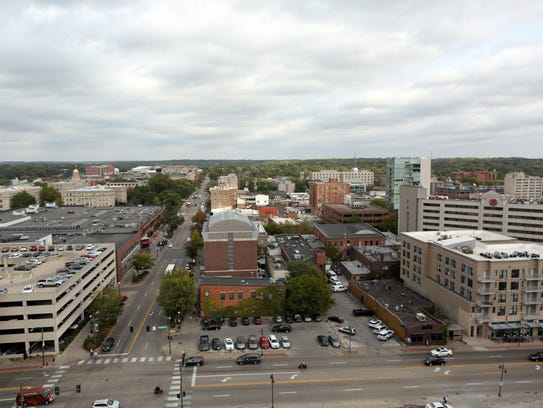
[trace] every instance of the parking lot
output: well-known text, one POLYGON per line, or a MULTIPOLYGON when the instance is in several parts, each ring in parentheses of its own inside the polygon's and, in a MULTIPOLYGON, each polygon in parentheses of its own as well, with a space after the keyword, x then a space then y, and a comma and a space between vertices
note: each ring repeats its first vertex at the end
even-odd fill
POLYGON ((255 324, 252 318, 247 326, 241 324, 240 318, 236 327, 231 327, 226 319, 220 330, 205 331, 195 322, 184 325, 183 332, 186 337, 184 343, 185 351, 192 355, 199 354, 208 359, 234 359, 239 355, 244 353, 253 352, 253 350, 243 350, 225 351, 224 346, 224 338, 231 338, 235 343, 237 336, 242 336, 246 339, 252 334, 258 338, 262 335, 268 336, 274 334, 280 340, 283 335, 288 336, 291 346, 288 350, 284 348, 262 350, 259 346, 256 352, 262 352, 266 355, 278 354, 300 358, 304 358, 318 354, 331 356, 349 354, 379 354, 401 348, 400 343, 394 338, 387 341, 379 341, 376 336, 368 326, 368 322, 373 318, 365 316, 354 316, 352 310, 361 306, 349 292, 333 293, 335 304, 328 313, 324 314, 321 323, 316 321, 292 323, 292 331, 288 333, 273 333, 271 329, 275 323, 271 317, 262 317, 262 325, 255 324), (223 344, 222 350, 199 351, 199 335, 208 335, 210 343, 214 337, 219 338, 223 344), (340 341, 340 347, 320 346, 317 340, 318 335, 336 335, 340 341), (343 326, 350 326, 356 328, 356 334, 352 336, 338 332, 338 329, 343 326), (330 321, 326 318, 332 315, 344 318, 344 323, 338 323, 330 321))

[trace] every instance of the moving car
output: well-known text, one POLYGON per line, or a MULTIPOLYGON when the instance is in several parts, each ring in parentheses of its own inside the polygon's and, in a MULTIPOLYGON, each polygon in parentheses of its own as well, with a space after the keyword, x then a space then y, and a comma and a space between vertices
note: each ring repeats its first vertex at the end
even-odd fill
POLYGON ((109 352, 113 347, 115 343, 115 342, 113 337, 108 337, 104 342, 101 349, 103 353, 104 352, 109 352))
POLYGON ((529 360, 539 362, 543 361, 543 352, 536 352, 529 355, 529 360))
POLYGON ((255 353, 248 353, 250 354, 245 354, 240 356, 236 359, 236 363, 240 365, 253 364, 260 364, 261 362, 261 357, 259 354, 255 353))
POLYGON ((344 319, 340 317, 336 316, 328 316, 328 320, 334 322, 339 323, 343 323, 344 321, 344 319))
POLYGON ((234 343, 232 339, 230 338, 225 338, 224 341, 224 347, 226 351, 233 351, 234 349, 234 343))
POLYGON ((453 354, 452 350, 444 347, 440 347, 431 351, 430 353, 432 356, 447 357, 452 356, 453 354))
POLYGON ((270 345, 270 346, 272 349, 276 349, 280 348, 280 344, 278 340, 275 335, 271 334, 268 338, 270 345))
POLYGON ((317 341, 320 346, 327 346, 329 345, 328 338, 327 336, 323 335, 318 335, 317 337, 317 341))
POLYGON ((99 399, 94 401, 92 407, 93 408, 119 408, 121 403, 117 400, 113 400, 108 398, 109 399, 99 399))
POLYGON ((333 335, 329 335, 328 338, 329 343, 332 347, 337 348, 341 347, 340 346, 340 342, 337 336, 333 335))
POLYGON ((199 350, 202 351, 208 351, 209 349, 209 336, 207 335, 201 335, 199 341, 199 350))
POLYGON ((291 325, 287 323, 282 323, 275 325, 272 328, 273 333, 274 332, 278 332, 289 333, 292 329, 291 325))
POLYGON ((204 361, 203 357, 199 356, 192 356, 185 359, 185 366, 200 366, 204 364, 204 361))
POLYGON ((288 337, 286 336, 282 336, 281 339, 281 346, 286 349, 289 349, 291 346, 291 344, 288 337))
POLYGON ((430 356, 424 360, 424 364, 427 366, 432 365, 442 365, 446 364, 446 360, 444 358, 437 356, 430 356))
POLYGON ((338 329, 338 331, 349 335, 354 335, 356 334, 356 330, 354 327, 348 326, 343 326, 338 329))
POLYGON ((49 388, 40 387, 38 388, 24 388, 17 394, 16 399, 16 403, 18 406, 35 405, 46 405, 54 401, 56 396, 49 388))

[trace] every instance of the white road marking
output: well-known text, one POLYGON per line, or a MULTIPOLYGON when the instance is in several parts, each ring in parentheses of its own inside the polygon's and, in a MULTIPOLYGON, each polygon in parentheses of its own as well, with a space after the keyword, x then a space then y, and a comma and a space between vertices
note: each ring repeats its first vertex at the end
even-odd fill
POLYGON ((272 364, 272 366, 277 367, 284 366, 288 366, 288 364, 286 363, 279 363, 275 364, 272 364))
POLYGON ((344 391, 360 391, 363 389, 361 388, 347 388, 349 389, 344 389, 344 391))
POLYGON ((527 383, 533 383, 534 381, 529 380, 526 380, 522 381, 516 381, 514 382, 518 384, 527 383))
POLYGON ((395 359, 391 360, 386 360, 386 362, 399 362, 403 360, 400 359, 395 359))
POLYGON ((231 380, 232 377, 227 377, 223 379, 222 378, 221 382, 225 383, 230 380, 231 380))
POLYGON ((195 387, 196 381, 197 367, 194 367, 194 368, 191 381, 191 386, 194 387, 195 387))
POLYGON ((487 357, 491 358, 501 358, 504 356, 500 355, 492 355, 487 357))
POLYGON ((216 368, 231 368, 234 366, 219 366, 216 368))
POLYGON ((215 398, 224 397, 228 397, 231 395, 229 394, 217 394, 212 396, 215 398))
POLYGON ((403 386, 404 389, 410 389, 419 388, 422 386, 415 385, 413 386, 403 386))
POLYGON ((476 382, 478 383, 467 383, 464 385, 471 386, 476 386, 484 384, 480 382, 476 382))
POLYGON ((298 392, 294 391, 287 391, 283 392, 279 392, 278 394, 295 394, 298 392))

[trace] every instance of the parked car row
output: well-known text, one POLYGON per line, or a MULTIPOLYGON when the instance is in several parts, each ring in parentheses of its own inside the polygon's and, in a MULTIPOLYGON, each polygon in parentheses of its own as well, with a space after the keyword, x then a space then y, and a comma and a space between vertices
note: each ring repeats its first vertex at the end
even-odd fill
POLYGON ((340 346, 340 342, 337 336, 333 335, 318 335, 317 337, 317 341, 319 345, 325 347, 330 345, 331 346, 335 348, 339 348, 340 346))
POLYGON ((281 348, 289 349, 291 346, 290 342, 287 336, 281 336, 280 339, 272 333, 268 336, 263 335, 258 338, 253 334, 250 334, 246 340, 244 336, 237 336, 235 341, 231 338, 228 337, 221 341, 218 337, 214 337, 210 343, 208 335, 201 335, 199 342, 199 351, 208 351, 211 349, 217 351, 221 350, 230 351, 239 350, 241 351, 247 349, 252 350, 256 350, 260 347, 262 349, 277 349, 281 348))

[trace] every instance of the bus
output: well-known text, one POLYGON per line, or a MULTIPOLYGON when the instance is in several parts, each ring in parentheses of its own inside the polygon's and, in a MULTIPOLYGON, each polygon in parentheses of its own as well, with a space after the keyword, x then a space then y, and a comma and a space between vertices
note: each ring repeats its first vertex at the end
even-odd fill
POLYGON ((167 274, 171 274, 175 269, 175 264, 168 264, 166 268, 164 273, 165 275, 167 274))

